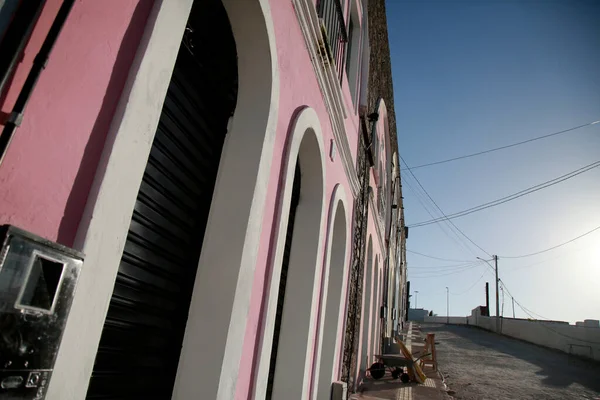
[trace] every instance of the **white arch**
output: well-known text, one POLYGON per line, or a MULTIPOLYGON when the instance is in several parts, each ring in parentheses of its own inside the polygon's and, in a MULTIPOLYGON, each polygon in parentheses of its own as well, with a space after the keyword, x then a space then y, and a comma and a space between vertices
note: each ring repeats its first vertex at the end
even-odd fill
MULTIPOLYGON (((379 176, 380 180, 385 180, 385 184, 381 183, 381 188, 387 190, 383 194, 388 210, 390 210, 392 198, 391 188, 392 172, 392 164, 393 160, 392 155, 396 149, 391 149, 389 118, 387 106, 383 98, 378 99, 379 124, 384 128, 380 134, 384 137, 382 141, 380 141, 384 148, 385 159, 384 170, 384 176, 379 176)), ((391 225, 391 212, 387 212, 385 215, 384 235, 387 239, 390 233, 391 225)))
POLYGON ((375 266, 374 271, 374 284, 375 288, 374 291, 372 315, 373 315, 372 326, 371 354, 374 355, 379 353, 380 329, 381 324, 380 311, 382 295, 382 268, 380 264, 378 259, 375 266))
POLYGON ((358 378, 355 382, 360 382, 369 367, 369 340, 370 314, 372 295, 372 280, 374 260, 373 257, 373 243, 372 236, 368 236, 367 255, 363 279, 362 303, 361 316, 361 337, 359 349, 359 357, 357 370, 358 378))
POLYGON ((242 352, 257 256, 259 247, 265 203, 276 128, 278 100, 273 88, 274 37, 270 35, 267 22, 268 6, 265 2, 251 1, 222 0, 230 21, 237 48, 239 81, 237 105, 223 149, 195 284, 173 398, 204 398, 229 399, 234 397, 242 352), (208 370, 205 365, 222 366, 208 370))
POLYGON ((320 270, 324 231, 325 201, 325 158, 321 124, 316 113, 312 108, 306 107, 297 114, 288 139, 284 179, 283 193, 281 203, 274 261, 273 261, 262 343, 254 394, 254 399, 263 399, 266 393, 275 320, 282 264, 296 163, 300 163, 302 175, 302 183, 294 230, 288 277, 288 282, 300 281, 310 287, 310 298, 303 304, 295 304, 297 313, 309 316, 308 320, 298 324, 302 319, 297 317, 294 321, 286 321, 286 307, 289 299, 294 299, 297 293, 289 291, 291 287, 286 288, 286 299, 284 303, 284 313, 280 335, 279 350, 289 348, 289 340, 294 338, 298 341, 292 345, 298 350, 298 356, 303 365, 276 369, 273 398, 294 398, 303 399, 309 394, 309 378, 311 370, 310 359, 311 344, 316 323, 318 290, 316 277, 320 270), (308 253, 300 251, 293 252, 297 232, 312 229, 303 224, 314 224, 313 220, 300 217, 303 210, 312 207, 312 213, 319 209, 318 236, 306 240, 317 239, 317 246, 308 253), (306 177, 317 173, 315 169, 320 170, 320 199, 311 198, 303 192, 308 185, 316 183, 317 177, 313 176, 313 182, 306 181, 306 177), (292 272, 294 265, 299 262, 304 263, 305 267, 314 272, 312 278, 304 274, 296 276, 292 272), (294 333, 286 328, 293 325, 298 327, 294 333), (314 148, 305 148, 314 139, 314 148), (306 258, 310 256, 316 257, 311 261, 306 258), (283 389, 289 390, 282 394, 283 389), (313 159, 318 155, 318 160, 313 159))
POLYGON ((323 277, 321 285, 321 298, 319 316, 319 332, 315 354, 313 379, 312 384, 313 398, 325 398, 330 395, 331 383, 338 377, 343 340, 338 342, 337 339, 342 337, 345 323, 345 302, 347 289, 349 252, 349 246, 351 234, 345 189, 341 184, 337 184, 334 189, 329 209, 329 221, 327 242, 324 261, 323 277))
POLYGON ((372 295, 371 302, 370 316, 369 335, 370 339, 369 344, 369 361, 374 362, 373 358, 375 345, 377 338, 377 323, 379 315, 378 310, 379 298, 378 300, 379 290, 379 274, 381 255, 376 255, 372 273, 372 280, 373 284, 371 294, 372 295))
MULTIPOLYGON (((173 398, 233 398, 238 374, 259 239, 264 210, 271 159, 273 154, 279 101, 279 78, 274 29, 268 0, 223 0, 230 20, 238 51, 239 79, 238 104, 223 151, 200 264, 220 267, 198 270, 179 369, 173 398), (215 239, 224 236, 223 219, 225 208, 230 220, 235 217, 236 229, 227 229, 228 251, 219 253, 215 239), (209 294, 215 294, 210 303, 202 304, 209 294), (237 169, 241 162, 244 166, 242 179, 237 169), (199 364, 207 374, 196 374, 199 364)), ((185 27, 194 0, 155 1, 110 128, 74 246, 85 253, 86 257, 63 340, 49 388, 48 398, 80 400, 85 396, 132 213, 185 27)))

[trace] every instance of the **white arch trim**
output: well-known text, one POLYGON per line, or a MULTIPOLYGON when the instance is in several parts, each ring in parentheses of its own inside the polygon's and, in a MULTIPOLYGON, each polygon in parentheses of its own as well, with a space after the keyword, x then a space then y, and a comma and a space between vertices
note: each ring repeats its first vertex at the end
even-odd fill
POLYGON ((323 43, 325 39, 321 31, 318 14, 313 0, 293 0, 294 7, 305 41, 321 91, 325 99, 325 104, 328 110, 336 146, 340 151, 340 155, 344 169, 354 197, 359 196, 360 186, 354 162, 344 126, 344 121, 347 116, 346 104, 336 72, 332 65, 325 60, 323 55, 318 49, 318 44, 323 43))
MULTIPOLYGON (((283 184, 283 194, 279 216, 275 255, 270 274, 271 278, 269 287, 264 328, 254 390, 253 398, 257 400, 265 398, 266 393, 276 313, 279 287, 288 222, 296 163, 302 142, 306 133, 312 130, 319 148, 322 176, 322 204, 325 204, 325 160, 324 143, 321 124, 316 111, 309 106, 299 111, 293 123, 287 145, 286 160, 283 184)), ((313 347, 309 345, 314 339, 318 302, 317 276, 321 273, 322 260, 319 256, 315 272, 315 278, 313 282, 313 290, 309 331, 313 337, 309 339, 309 344, 306 349, 304 375, 296 379, 302 379, 302 400, 308 396, 312 357, 310 353, 313 347)), ((322 207, 321 214, 317 255, 322 253, 326 207, 322 207)))
POLYGON ((383 127, 383 132, 381 132, 384 140, 380 142, 384 145, 385 156, 386 160, 384 165, 385 177, 378 177, 386 180, 386 184, 381 186, 386 188, 385 199, 385 203, 387 208, 384 221, 384 225, 383 229, 386 238, 389 237, 389 231, 391 227, 391 218, 392 186, 393 167, 395 164, 392 155, 396 153, 392 151, 391 146, 389 122, 389 118, 387 106, 383 98, 378 99, 379 119, 383 127))
MULTIPOLYGON (((194 0, 156 1, 150 14, 124 89, 115 112, 75 241, 74 247, 84 252, 86 257, 63 338, 48 391, 47 399, 78 400, 85 398, 97 350, 136 199, 184 31, 194 0), (120 201, 114 201, 116 192, 120 201)), ((246 235, 247 240, 240 254, 238 276, 231 276, 236 286, 233 304, 228 314, 238 319, 232 322, 228 321, 227 342, 217 384, 211 385, 217 399, 229 399, 233 397, 238 372, 250 293, 260 235, 246 235)), ((269 176, 269 170, 273 152, 279 100, 279 78, 274 29, 268 0, 252 0, 252 5, 258 5, 262 11, 268 42, 270 61, 271 87, 264 141, 260 144, 261 157, 256 172, 256 182, 250 203, 246 234, 252 229, 260 229, 269 176)), ((240 20, 231 22, 239 52, 237 29, 245 29, 240 20)), ((229 16, 239 2, 235 0, 223 0, 229 16)), ((233 119, 232 129, 244 124, 233 119)))
MULTIPOLYGON (((330 295, 328 291, 332 259, 332 252, 333 238, 338 209, 340 204, 344 212, 345 230, 345 252, 343 264, 343 271, 340 297, 332 300, 337 300, 339 304, 345 306, 345 301, 347 295, 349 270, 348 266, 352 231, 351 228, 351 204, 349 204, 344 186, 338 183, 334 188, 329 207, 329 219, 328 223, 326 249, 324 256, 324 266, 321 285, 321 300, 319 318, 319 332, 315 348, 314 367, 312 386, 312 398, 316 399, 319 387, 320 367, 320 361, 322 354, 323 339, 327 304, 330 295)), ((343 340, 335 345, 331 376, 334 380, 339 372, 341 353, 343 340)), ((341 338, 345 327, 345 307, 340 308, 336 331, 336 338, 341 338)))
POLYGON ((361 299, 361 306, 360 329, 357 365, 355 380, 356 389, 364 377, 366 372, 368 359, 370 315, 370 305, 373 269, 375 257, 373 253, 373 236, 369 233, 367 241, 366 259, 363 266, 364 270, 363 277, 361 299))

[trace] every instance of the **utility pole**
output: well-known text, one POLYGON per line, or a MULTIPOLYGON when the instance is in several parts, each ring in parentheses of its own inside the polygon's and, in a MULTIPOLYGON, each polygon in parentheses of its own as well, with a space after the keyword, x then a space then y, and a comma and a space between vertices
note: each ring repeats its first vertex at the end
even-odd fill
MULTIPOLYGON (((500 323, 499 300, 499 289, 498 266, 498 257, 497 255, 493 255, 493 259, 495 263, 494 267, 493 267, 495 271, 496 287, 496 331, 500 333, 500 323)), ((477 257, 477 260, 478 259, 485 262, 491 267, 491 265, 488 260, 482 259, 484 258, 477 257)))
POLYGON ((447 295, 447 324, 449 324, 449 289, 450 288, 446 287, 447 295))
POLYGON ((496 290, 496 331, 500 333, 500 324, 499 303, 499 288, 498 267, 498 257, 499 256, 495 255, 493 256, 495 263, 495 268, 496 290))
POLYGON ((511 295, 512 302, 513 318, 513 319, 515 318, 514 303, 514 299, 511 295))

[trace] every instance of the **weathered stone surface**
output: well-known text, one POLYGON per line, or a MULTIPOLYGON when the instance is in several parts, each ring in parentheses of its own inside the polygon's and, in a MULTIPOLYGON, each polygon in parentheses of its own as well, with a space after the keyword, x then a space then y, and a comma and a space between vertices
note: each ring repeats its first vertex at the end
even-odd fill
MULTIPOLYGON (((400 165, 397 153, 398 144, 393 91, 391 60, 386 15, 385 0, 368 0, 368 20, 370 49, 367 108, 363 113, 357 155, 357 172, 361 190, 355 202, 354 215, 351 270, 349 275, 348 302, 342 366, 342 380, 348 383, 350 392, 355 386, 354 378, 357 374, 358 339, 361 321, 362 285, 365 262, 367 224, 369 216, 368 206, 369 186, 369 164, 367 156, 369 144, 365 142, 364 137, 371 138, 371 125, 367 119, 367 115, 374 112, 379 99, 383 99, 387 108, 389 121, 391 153, 396 153, 394 161, 395 165, 400 165), (367 132, 363 135, 365 128, 367 132)), ((404 217, 402 202, 402 191, 400 181, 399 188, 395 190, 393 203, 398 205, 397 217, 393 224, 392 229, 400 230, 399 244, 393 244, 400 247, 400 259, 395 263, 401 266, 399 273, 405 277, 401 282, 405 282, 406 271, 405 254, 404 217)), ((398 312, 400 317, 404 314, 403 302, 399 302, 400 306, 398 312)), ((396 254, 396 248, 390 251, 396 254)))

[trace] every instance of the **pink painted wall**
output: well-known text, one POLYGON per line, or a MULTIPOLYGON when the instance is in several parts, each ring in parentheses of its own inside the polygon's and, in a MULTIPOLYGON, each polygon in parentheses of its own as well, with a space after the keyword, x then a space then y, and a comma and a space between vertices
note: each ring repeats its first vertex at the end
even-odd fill
MULTIPOLYGON (((279 243, 276 243, 276 235, 281 216, 279 212, 280 202, 279 193, 284 184, 282 180, 283 168, 286 162, 284 158, 286 142, 297 112, 306 106, 313 108, 317 113, 322 126, 326 169, 326 188, 324 209, 329 210, 332 193, 336 184, 342 183, 351 202, 352 193, 346 178, 338 151, 334 161, 329 158, 330 142, 333 136, 329 118, 306 46, 292 3, 287 1, 271 0, 270 3, 276 40, 279 67, 280 93, 277 132, 264 219, 261 240, 247 325, 242 362, 237 384, 236 399, 252 399, 254 373, 256 373, 257 360, 262 351, 261 342, 263 326, 262 316, 268 300, 267 295, 269 289, 274 252, 279 243)), ((349 143, 355 158, 358 134, 358 116, 352 109, 347 81, 343 87, 346 99, 350 101, 347 107, 349 117, 345 120, 349 143)), ((317 272, 319 288, 321 286, 322 266, 317 272)), ((317 255, 320 260, 324 260, 324 253, 317 255)), ((327 229, 326 223, 323 229, 327 229)))
MULTIPOLYGON (((0 170, 0 224, 13 224, 52 240, 56 240, 65 245, 72 245, 95 173, 106 135, 154 0, 94 0, 76 2, 52 53, 47 67, 42 74, 29 103, 22 126, 17 131, 0 170)), ((13 81, 0 111, 10 112, 23 83, 62 1, 48 0, 25 51, 25 55, 14 76, 13 81)))

